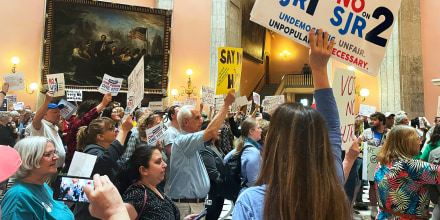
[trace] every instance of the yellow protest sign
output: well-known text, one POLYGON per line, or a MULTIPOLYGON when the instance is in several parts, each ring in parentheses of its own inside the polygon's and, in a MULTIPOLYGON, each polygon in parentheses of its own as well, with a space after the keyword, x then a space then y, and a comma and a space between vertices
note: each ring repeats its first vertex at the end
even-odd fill
POLYGON ((243 50, 242 48, 222 47, 218 47, 218 74, 216 91, 216 95, 227 94, 231 89, 235 89, 235 91, 238 91, 240 87, 240 83, 242 67, 243 50))

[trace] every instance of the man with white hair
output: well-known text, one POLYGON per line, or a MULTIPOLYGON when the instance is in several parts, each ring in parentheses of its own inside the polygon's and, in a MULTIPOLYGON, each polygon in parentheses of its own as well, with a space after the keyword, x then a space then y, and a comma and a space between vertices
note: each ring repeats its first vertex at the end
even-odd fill
POLYGON ((232 89, 224 99, 224 104, 209 125, 206 130, 201 131, 202 120, 200 112, 191 106, 184 106, 178 111, 177 120, 181 129, 181 135, 174 140, 171 150, 170 177, 170 189, 169 196, 175 203, 179 209, 181 217, 193 213, 201 213, 205 208, 204 206, 205 198, 210 189, 210 182, 207 171, 202 162, 199 151, 205 148, 204 142, 210 140, 218 135, 218 132, 222 125, 230 105, 235 101, 235 91, 232 89))

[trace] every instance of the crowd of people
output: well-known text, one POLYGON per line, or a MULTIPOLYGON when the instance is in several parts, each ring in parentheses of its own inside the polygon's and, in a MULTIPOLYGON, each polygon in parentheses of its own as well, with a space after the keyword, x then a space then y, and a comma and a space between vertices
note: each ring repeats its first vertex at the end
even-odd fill
MULTIPOLYGON (((1 218, 6 219, 180 219, 192 220, 206 210, 205 220, 219 219, 225 198, 234 202, 233 219, 353 219, 353 208, 361 207, 357 198, 364 182, 359 174, 363 160, 361 152, 373 147, 381 149, 377 155, 378 165, 371 179, 369 194, 373 219, 429 219, 429 195, 440 195, 435 184, 439 184, 440 160, 440 118, 435 118, 435 125, 431 127, 422 119, 409 120, 405 112, 383 114, 379 112, 356 118, 356 136, 350 148, 344 152, 341 147, 340 123, 335 98, 329 83, 326 65, 333 48, 334 40, 327 41, 329 35, 321 30, 310 32, 310 63, 314 80, 316 107, 312 108, 298 103, 282 103, 273 113, 258 113, 259 105, 251 115, 246 116, 238 109, 235 114, 229 110, 235 99, 235 91, 231 90, 225 97, 223 106, 215 113, 210 107, 207 114, 203 114, 203 102, 199 108, 192 106, 171 106, 165 112, 152 112, 149 108, 141 107, 123 121, 123 109, 106 93, 100 102, 88 99, 79 105, 74 119, 64 120, 59 111, 65 106, 52 103, 53 92, 47 92, 44 102, 34 114, 29 110, 0 112, 0 145, 12 146, 16 151, 0 155, 0 163, 15 152, 21 157, 21 163, 10 174, 0 174, 4 192, 8 176, 14 171, 13 186, 8 189, 1 202, 1 218), (91 176, 92 180, 84 182, 63 181, 56 178, 69 170, 75 151, 97 156, 91 176), (146 130, 160 124, 164 124, 165 134, 163 140, 149 146, 146 130), (54 199, 53 190, 59 190, 59 197, 54 199)), ((5 83, 0 94, 0 101, 6 95, 9 86, 5 83)), ((440 215, 440 210, 437 206, 433 215, 440 215)), ((438 199, 431 196, 431 200, 436 203, 438 199)))

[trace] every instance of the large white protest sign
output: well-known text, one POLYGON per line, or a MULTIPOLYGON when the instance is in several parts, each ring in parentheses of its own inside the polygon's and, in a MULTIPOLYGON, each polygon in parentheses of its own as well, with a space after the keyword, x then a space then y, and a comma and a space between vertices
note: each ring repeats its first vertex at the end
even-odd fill
POLYGON ((81 90, 66 90, 67 101, 77 101, 82 102, 82 95, 83 95, 81 90))
POLYGON ((213 106, 215 101, 214 99, 215 89, 207 86, 202 86, 202 100, 203 104, 209 106, 213 106))
POLYGON ((395 21, 398 17, 401 0, 390 1, 376 0, 338 0, 334 1, 304 0, 281 0, 277 1, 269 0, 257 0, 252 10, 250 20, 278 33, 303 45, 308 47, 308 32, 312 29, 324 28, 329 34, 329 39, 335 38, 335 44, 332 53, 332 57, 346 64, 354 66, 361 71, 374 76, 378 74, 395 21))
POLYGON ((64 108, 60 109, 60 112, 63 118, 67 120, 68 119, 74 114, 77 109, 77 106, 63 99, 57 104, 63 104, 64 106, 64 108))
POLYGON ((146 130, 147 142, 148 145, 152 146, 156 145, 157 141, 162 141, 164 137, 164 133, 165 131, 162 121, 161 123, 151 128, 146 130))
POLYGON ((352 144, 354 140, 354 132, 355 128, 354 124, 355 118, 355 72, 339 68, 337 68, 334 76, 332 88, 338 109, 340 121, 340 127, 342 142, 342 146, 341 146, 343 150, 348 150, 352 144))
POLYGON ((17 94, 13 94, 9 95, 6 95, 5 97, 7 100, 8 104, 12 104, 17 103, 17 94))
POLYGON ((46 75, 48 85, 48 89, 49 91, 53 91, 54 93, 53 97, 65 96, 65 88, 64 73, 59 73, 57 74, 50 74, 46 75))
POLYGON ((100 93, 104 94, 111 93, 112 96, 116 96, 118 93, 121 87, 123 80, 124 79, 120 78, 113 77, 105 73, 101 84, 98 90, 100 93))
POLYGON ((5 83, 9 83, 9 87, 8 91, 13 91, 24 90, 24 73, 20 72, 21 73, 13 73, 2 76, 5 83))
POLYGON ((370 117, 371 114, 375 113, 376 109, 376 107, 375 106, 371 106, 362 104, 360 104, 359 115, 370 117))
POLYGON ((260 107, 260 95, 257 93, 253 92, 253 99, 254 103, 259 105, 260 107))
POLYGON ((163 111, 163 106, 164 106, 162 101, 150 101, 149 104, 149 109, 150 107, 151 111, 155 112, 153 111, 163 111))
POLYGON ((197 104, 197 98, 193 97, 186 97, 185 100, 184 105, 196 106, 197 104))
POLYGON ((127 101, 127 105, 125 114, 124 119, 130 114, 133 112, 136 106, 140 106, 142 101, 144 97, 144 57, 143 55, 141 59, 140 59, 128 78, 128 86, 127 101))

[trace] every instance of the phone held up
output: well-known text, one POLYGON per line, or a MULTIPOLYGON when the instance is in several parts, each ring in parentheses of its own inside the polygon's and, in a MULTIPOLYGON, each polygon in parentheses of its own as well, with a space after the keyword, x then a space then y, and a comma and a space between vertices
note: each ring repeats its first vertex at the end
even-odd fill
POLYGON ((67 176, 58 176, 56 182, 59 187, 54 188, 54 192, 53 197, 55 200, 71 202, 83 202, 90 203, 84 191, 84 186, 88 185, 94 188, 93 181, 92 179, 79 177, 67 176))

